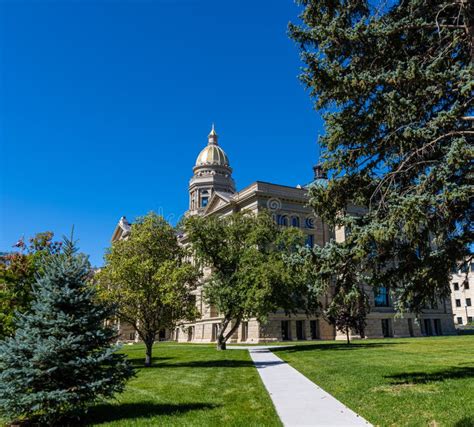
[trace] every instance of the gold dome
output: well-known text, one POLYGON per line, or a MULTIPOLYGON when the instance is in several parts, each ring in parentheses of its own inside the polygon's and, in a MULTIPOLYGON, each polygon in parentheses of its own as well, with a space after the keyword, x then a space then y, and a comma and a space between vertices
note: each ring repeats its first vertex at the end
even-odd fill
POLYGON ((210 133, 208 137, 208 144, 200 153, 197 158, 196 162, 196 166, 214 165, 223 166, 230 166, 229 160, 226 154, 223 149, 219 146, 217 141, 218 137, 216 133, 213 125, 210 133))

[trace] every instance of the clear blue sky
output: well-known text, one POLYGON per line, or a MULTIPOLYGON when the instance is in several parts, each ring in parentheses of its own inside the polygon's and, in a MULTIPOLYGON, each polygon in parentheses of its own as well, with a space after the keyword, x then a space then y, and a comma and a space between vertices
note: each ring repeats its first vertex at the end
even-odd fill
POLYGON ((0 217, 0 251, 8 251, 19 237, 51 229, 59 238, 74 225, 81 250, 89 254, 94 265, 99 265, 118 219, 125 214, 130 220, 153 209, 174 222, 188 207, 187 186, 196 157, 205 144, 211 123, 215 122, 221 145, 229 155, 238 189, 258 180, 293 185, 308 183, 312 176, 311 166, 317 159, 316 137, 322 132, 322 120, 313 109, 311 99, 297 78, 301 65, 297 47, 287 36, 287 23, 297 17, 300 9, 290 0, 246 0, 237 2, 202 0, 94 0, 7 0, 0 3, 0 176, 1 194, 0 217))

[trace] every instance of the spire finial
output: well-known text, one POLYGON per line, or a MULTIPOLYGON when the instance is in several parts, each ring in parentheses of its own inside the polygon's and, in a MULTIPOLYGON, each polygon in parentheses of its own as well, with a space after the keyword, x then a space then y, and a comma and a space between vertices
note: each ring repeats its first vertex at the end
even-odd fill
POLYGON ((210 134, 208 136, 208 143, 211 144, 217 144, 218 136, 215 130, 215 126, 213 122, 210 134))

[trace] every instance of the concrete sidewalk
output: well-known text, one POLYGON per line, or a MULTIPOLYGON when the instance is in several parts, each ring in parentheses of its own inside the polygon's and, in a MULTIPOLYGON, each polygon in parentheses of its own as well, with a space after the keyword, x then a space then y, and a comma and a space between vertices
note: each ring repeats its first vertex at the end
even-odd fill
POLYGON ((277 412, 284 426, 336 426, 340 427, 359 426, 372 426, 367 421, 348 408, 328 393, 323 390, 307 378, 271 352, 268 347, 249 348, 249 352, 264 384, 271 397, 277 412))

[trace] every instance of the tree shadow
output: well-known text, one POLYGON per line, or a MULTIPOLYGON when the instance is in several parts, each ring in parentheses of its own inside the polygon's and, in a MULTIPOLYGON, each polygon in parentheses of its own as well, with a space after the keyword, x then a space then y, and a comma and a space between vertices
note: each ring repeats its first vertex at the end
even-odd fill
POLYGON ((339 342, 319 344, 300 345, 296 345, 292 347, 283 347, 281 348, 275 347, 270 350, 275 353, 280 351, 292 353, 298 352, 311 351, 317 350, 318 351, 354 351, 371 348, 380 348, 389 347, 397 345, 402 345, 406 343, 402 342, 394 342, 386 341, 388 342, 373 343, 369 343, 359 342, 350 344, 339 342))
POLYGON ((164 368, 232 368, 253 367, 254 365, 252 361, 240 360, 199 360, 195 361, 191 361, 171 363, 161 363, 155 364, 148 368, 143 369, 164 368))
MULTIPOLYGON (((145 368, 144 364, 145 360, 145 356, 139 358, 135 357, 131 358, 129 356, 128 360, 131 364, 133 368, 137 369, 138 368, 145 368)), ((162 361, 171 360, 174 358, 168 357, 152 357, 152 366, 161 366, 160 363, 162 361)))
POLYGON ((385 376, 385 378, 393 379, 391 383, 395 385, 406 384, 425 384, 431 382, 438 382, 450 379, 455 379, 474 378, 474 366, 469 366, 465 367, 454 367, 440 371, 432 372, 415 372, 403 373, 385 376))
POLYGON ((111 404, 100 404, 95 406, 90 409, 85 420, 85 425, 94 424, 99 424, 122 420, 131 419, 150 418, 155 416, 175 414, 180 414, 192 411, 207 410, 213 409, 220 405, 208 403, 198 402, 194 403, 172 404, 160 404, 152 402, 142 402, 140 403, 126 403, 117 405, 111 404))
POLYGON ((453 427, 470 427, 474 426, 474 416, 470 416, 472 417, 466 417, 461 419, 454 424, 453 427))

